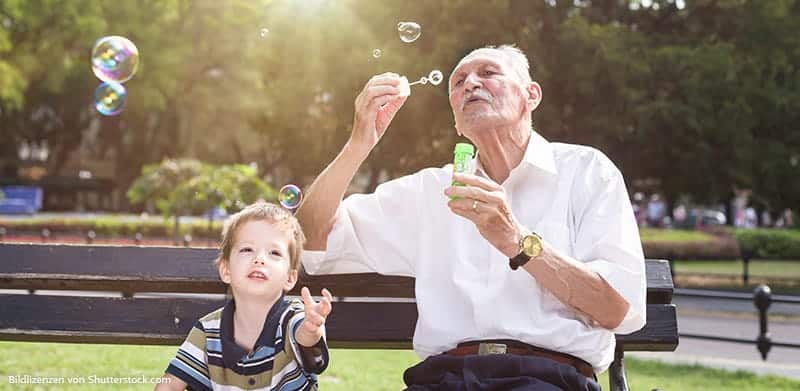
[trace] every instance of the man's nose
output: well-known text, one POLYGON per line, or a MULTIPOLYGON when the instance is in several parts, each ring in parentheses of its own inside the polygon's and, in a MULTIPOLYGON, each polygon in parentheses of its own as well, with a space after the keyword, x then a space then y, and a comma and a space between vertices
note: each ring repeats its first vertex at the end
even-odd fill
POLYGON ((471 91, 475 89, 476 88, 480 88, 481 84, 479 78, 474 73, 470 73, 468 74, 467 74, 464 80, 464 84, 465 88, 467 91, 471 91))

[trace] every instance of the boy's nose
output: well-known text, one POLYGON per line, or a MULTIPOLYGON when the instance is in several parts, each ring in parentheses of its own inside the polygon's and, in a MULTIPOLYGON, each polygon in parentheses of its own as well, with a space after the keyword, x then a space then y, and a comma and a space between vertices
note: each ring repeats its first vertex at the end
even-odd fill
POLYGON ((255 254, 253 258, 253 262, 257 264, 264 264, 265 262, 266 257, 266 253, 263 251, 255 253, 255 254))

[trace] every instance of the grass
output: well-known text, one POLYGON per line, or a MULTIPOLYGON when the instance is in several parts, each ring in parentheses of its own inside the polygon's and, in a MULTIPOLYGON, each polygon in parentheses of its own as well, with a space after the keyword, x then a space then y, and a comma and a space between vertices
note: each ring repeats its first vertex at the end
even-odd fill
MULTIPOLYGON (((153 388, 152 384, 116 384, 92 385, 88 383, 91 376, 120 378, 129 377, 158 378, 175 352, 175 347, 97 345, 0 342, 0 390, 72 390, 95 389, 148 390, 153 388), (60 384, 56 385, 8 384, 9 375, 24 375, 63 378, 77 377, 88 382, 81 385, 60 384)), ((697 366, 667 364, 626 358, 626 364, 630 389, 648 390, 655 388, 670 390, 723 390, 736 389, 759 390, 800 390, 800 381, 774 376, 760 376, 745 372, 729 372, 697 366)), ((358 350, 335 350, 331 351, 331 365, 320 378, 321 389, 335 391, 369 390, 399 390, 403 388, 402 371, 419 360, 412 351, 358 350)), ((608 382, 607 373, 600 376, 600 383, 607 389, 608 382)))
POLYGON ((691 242, 709 242, 715 240, 714 236, 700 231, 673 229, 640 228, 640 235, 642 242, 678 242, 682 243, 691 242))
MULTIPOLYGON (((739 260, 726 260, 712 261, 690 260, 680 260, 674 262, 675 273, 708 273, 712 274, 741 275, 743 268, 743 261, 739 260)), ((769 260, 751 260, 749 264, 749 274, 755 276, 789 278, 800 278, 800 260, 773 261, 769 260)))

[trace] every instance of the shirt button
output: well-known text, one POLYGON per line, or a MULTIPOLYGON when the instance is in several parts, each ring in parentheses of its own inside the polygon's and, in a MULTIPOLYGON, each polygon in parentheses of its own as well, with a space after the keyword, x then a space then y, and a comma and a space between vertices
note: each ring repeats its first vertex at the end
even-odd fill
POLYGON ((251 385, 251 386, 255 384, 256 382, 256 380, 254 378, 250 378, 248 381, 249 385, 251 385))

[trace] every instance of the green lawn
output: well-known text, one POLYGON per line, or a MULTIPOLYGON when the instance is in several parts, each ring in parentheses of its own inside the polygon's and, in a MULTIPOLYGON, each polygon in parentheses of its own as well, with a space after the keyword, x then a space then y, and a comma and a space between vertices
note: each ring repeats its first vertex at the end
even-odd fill
MULTIPOLYGON (((64 389, 69 390, 98 389, 151 390, 153 385, 88 385, 90 376, 123 378, 128 377, 159 377, 175 351, 173 347, 96 345, 0 342, 0 390, 35 390, 64 389), (64 384, 53 386, 8 384, 8 375, 43 376, 61 378, 75 377, 85 379, 88 383, 79 386, 64 384)), ((759 390, 800 390, 800 381, 777 377, 765 377, 743 372, 732 373, 695 366, 671 365, 628 358, 626 362, 631 389, 646 390, 660 388, 667 390, 725 390, 736 389, 759 390)), ((349 391, 356 390, 400 390, 403 386, 401 378, 403 369, 417 362, 417 358, 411 351, 359 350, 332 350, 331 355, 331 366, 320 378, 321 390, 349 391)), ((608 377, 604 373, 599 380, 607 390, 608 377)))
POLYGON ((669 229, 645 228, 640 228, 640 237, 643 242, 706 242, 716 240, 713 236, 704 232, 691 230, 669 229))
MULTIPOLYGON (((743 268, 743 261, 737 260, 703 261, 699 260, 679 260, 674 263, 675 273, 711 273, 722 274, 741 275, 743 268)), ((771 277, 794 278, 800 278, 800 260, 775 261, 767 260, 751 260, 749 264, 749 275, 771 277)))

